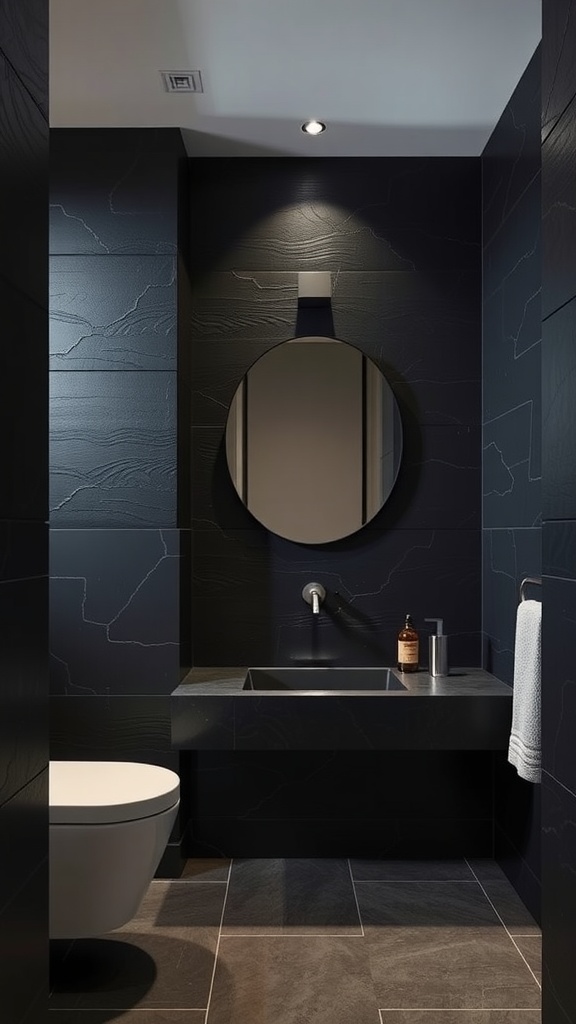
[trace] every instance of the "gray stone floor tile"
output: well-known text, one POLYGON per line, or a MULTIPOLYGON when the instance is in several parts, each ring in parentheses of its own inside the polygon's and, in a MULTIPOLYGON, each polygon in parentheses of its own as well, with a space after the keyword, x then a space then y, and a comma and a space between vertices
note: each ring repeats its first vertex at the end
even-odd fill
POLYGON ((221 938, 208 1020, 209 1024, 323 1024, 379 1024, 379 1016, 368 964, 364 940, 360 937, 327 936, 323 937, 225 937, 221 938))
POLYGON ((263 859, 259 860, 237 860, 233 863, 224 916, 222 935, 247 934, 253 935, 299 933, 361 935, 361 928, 353 886, 347 861, 334 859, 263 859))
POLYGON ((53 967, 50 1009, 188 1009, 201 1010, 207 1006, 225 891, 223 884, 183 885, 177 882, 157 881, 152 883, 137 916, 125 926, 100 939, 76 940, 65 955, 53 967))
POLYGON ((541 936, 533 935, 515 935, 514 940, 537 977, 541 982, 542 974, 542 940, 541 936))
POLYGON ((227 882, 229 876, 231 860, 224 858, 188 858, 179 880, 184 881, 190 880, 208 882, 227 882))
POLYGON ((355 881, 365 881, 380 880, 384 881, 439 880, 473 880, 473 874, 464 859, 452 860, 434 860, 430 859, 412 860, 397 860, 389 859, 373 860, 351 859, 350 863, 352 875, 355 881))
POLYGON ((460 1008, 505 1009, 536 1008, 540 1007, 540 990, 530 971, 497 918, 477 883, 459 882, 395 883, 359 882, 356 886, 361 915, 368 943, 372 974, 380 1007, 392 1009, 415 1008, 423 1009, 460 1008))
POLYGON ((528 910, 508 880, 482 881, 482 885, 487 895, 493 904, 503 923, 511 934, 529 934, 537 936, 541 934, 541 929, 528 910))
POLYGON ((468 858, 467 862, 475 876, 482 882, 487 881, 508 881, 500 865, 493 859, 487 858, 468 858))

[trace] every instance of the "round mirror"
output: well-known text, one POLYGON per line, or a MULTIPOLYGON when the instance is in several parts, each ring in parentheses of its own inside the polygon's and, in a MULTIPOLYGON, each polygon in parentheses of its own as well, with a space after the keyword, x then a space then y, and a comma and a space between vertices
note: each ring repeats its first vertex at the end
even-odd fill
POLYGON ((226 428, 226 456, 232 480, 243 503, 261 524, 281 537, 300 543, 319 544, 338 540, 356 532, 375 516, 387 499, 395 483, 401 460, 402 432, 399 410, 392 390, 375 364, 356 348, 331 338, 303 337, 284 342, 264 355, 248 370, 231 403, 226 428))

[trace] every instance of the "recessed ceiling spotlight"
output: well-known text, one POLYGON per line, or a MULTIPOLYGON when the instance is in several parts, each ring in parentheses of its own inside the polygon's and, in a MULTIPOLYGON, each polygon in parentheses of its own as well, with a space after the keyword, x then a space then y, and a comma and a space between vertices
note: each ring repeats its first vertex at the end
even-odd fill
POLYGON ((326 125, 318 120, 309 120, 301 125, 301 130, 306 133, 314 136, 320 134, 326 130, 326 125))

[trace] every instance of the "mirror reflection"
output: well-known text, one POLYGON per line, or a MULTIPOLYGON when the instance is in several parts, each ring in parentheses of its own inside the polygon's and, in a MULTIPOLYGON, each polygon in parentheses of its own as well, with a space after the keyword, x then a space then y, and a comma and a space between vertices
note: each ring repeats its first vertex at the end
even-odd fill
POLYGON ((355 347, 331 338, 305 337, 284 342, 261 357, 248 371, 231 402, 226 429, 226 456, 232 480, 243 503, 261 524, 280 537, 301 543, 320 544, 350 536, 371 520, 385 503, 395 483, 401 459, 402 439, 400 415, 392 390, 376 365, 355 347))

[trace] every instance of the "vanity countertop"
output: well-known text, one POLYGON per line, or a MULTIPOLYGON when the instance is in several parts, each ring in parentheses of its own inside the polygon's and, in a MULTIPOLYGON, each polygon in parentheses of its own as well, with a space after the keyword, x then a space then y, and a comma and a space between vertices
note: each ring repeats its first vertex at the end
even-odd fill
MULTIPOLYGON (((475 695, 511 698, 512 688, 482 668, 453 668, 448 676, 434 677, 424 670, 413 673, 402 673, 393 668, 394 673, 407 689, 378 693, 370 691, 370 696, 388 700, 393 697, 405 698, 411 696, 429 697, 440 696, 466 696, 475 695)), ((249 699, 270 694, 268 691, 242 690, 248 667, 198 667, 190 670, 177 688, 172 693, 173 697, 208 695, 230 696, 234 695, 249 699)), ((300 691, 286 691, 281 694, 272 695, 291 699, 302 695, 300 691)), ((322 697, 339 697, 341 690, 330 693, 322 690, 322 697)), ((363 691, 356 691, 355 696, 365 696, 363 691)), ((307 696, 318 696, 318 692, 312 691, 307 696)))
POLYGON ((171 695, 172 743, 176 749, 226 749, 230 750, 313 749, 506 749, 509 741, 512 707, 512 688, 482 668, 453 668, 447 677, 432 677, 424 670, 408 674, 393 671, 407 689, 384 691, 282 691, 242 690, 248 667, 198 667, 191 670, 171 695))

